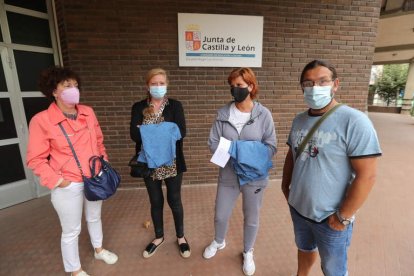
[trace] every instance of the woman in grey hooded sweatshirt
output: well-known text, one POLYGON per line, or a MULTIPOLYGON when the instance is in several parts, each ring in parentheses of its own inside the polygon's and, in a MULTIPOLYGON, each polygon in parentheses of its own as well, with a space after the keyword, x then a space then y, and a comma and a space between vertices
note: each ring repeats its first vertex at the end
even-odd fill
MULTIPOLYGON (((228 80, 234 100, 218 110, 217 116, 211 128, 208 144, 212 153, 216 152, 221 136, 233 142, 238 141, 252 141, 267 147, 267 154, 261 158, 270 160, 276 152, 276 137, 274 123, 271 112, 258 102, 254 101, 258 92, 257 80, 251 68, 240 68, 232 71, 229 75, 228 80)), ((225 240, 229 219, 236 201, 241 192, 243 200, 244 230, 243 272, 247 275, 253 275, 255 271, 255 266, 253 258, 253 249, 259 225, 259 212, 262 204, 263 194, 268 182, 267 175, 257 180, 252 180, 245 185, 241 185, 240 176, 236 172, 234 164, 238 160, 232 159, 219 171, 215 210, 215 237, 211 244, 204 249, 203 257, 210 260, 218 251, 226 246, 225 240)))

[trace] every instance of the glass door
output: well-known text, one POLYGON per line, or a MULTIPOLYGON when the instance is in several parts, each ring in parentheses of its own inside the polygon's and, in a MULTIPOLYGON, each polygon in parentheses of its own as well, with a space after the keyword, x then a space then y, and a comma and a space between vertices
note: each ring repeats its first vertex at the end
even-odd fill
POLYGON ((16 115, 13 96, 11 91, 13 91, 13 84, 5 80, 10 80, 10 71, 8 68, 10 59, 7 53, 7 48, 0 47, 1 58, 0 77, 0 164, 0 208, 8 206, 12 204, 33 198, 34 194, 33 188, 28 182, 21 152, 20 143, 21 140, 18 134, 18 129, 20 118, 16 115))
POLYGON ((29 1, 11 0, 0 0, 0 25, 1 29, 0 40, 1 65, 0 70, 0 209, 46 194, 48 190, 40 186, 37 179, 25 165, 28 135, 28 127, 31 117, 41 111, 47 109, 49 102, 38 90, 37 81, 40 71, 59 62, 57 47, 56 34, 54 28, 52 7, 50 1, 40 0, 29 1))

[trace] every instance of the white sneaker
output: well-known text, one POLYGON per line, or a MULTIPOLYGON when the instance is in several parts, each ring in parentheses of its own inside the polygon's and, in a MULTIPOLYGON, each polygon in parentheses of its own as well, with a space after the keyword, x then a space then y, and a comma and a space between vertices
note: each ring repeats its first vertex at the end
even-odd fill
POLYGON ((210 245, 205 248, 203 255, 204 258, 209 259, 213 257, 217 253, 217 249, 218 250, 224 249, 226 245, 225 241, 222 242, 224 243, 218 244, 214 239, 213 241, 210 245))
POLYGON ((115 254, 105 249, 104 248, 101 252, 97 253, 96 254, 96 250, 94 254, 95 259, 99 260, 103 260, 105 263, 110 264, 114 264, 117 262, 118 258, 119 257, 115 254))
POLYGON ((253 248, 247 252, 243 252, 243 271, 245 275, 250 276, 254 274, 255 272, 255 264, 253 258, 253 248))

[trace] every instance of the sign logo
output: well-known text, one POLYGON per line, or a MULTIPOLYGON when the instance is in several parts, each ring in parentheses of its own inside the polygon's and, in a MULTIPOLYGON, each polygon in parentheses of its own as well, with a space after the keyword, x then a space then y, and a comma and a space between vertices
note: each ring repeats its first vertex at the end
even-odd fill
POLYGON ((185 31, 185 35, 186 49, 192 51, 196 51, 200 49, 201 47, 201 32, 199 31, 185 31))

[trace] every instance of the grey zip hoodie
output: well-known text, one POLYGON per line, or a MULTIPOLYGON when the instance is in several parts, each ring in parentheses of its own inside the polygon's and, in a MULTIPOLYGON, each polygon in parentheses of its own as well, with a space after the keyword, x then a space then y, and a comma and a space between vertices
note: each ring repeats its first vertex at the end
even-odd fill
MULTIPOLYGON (((208 146, 213 154, 216 150, 221 136, 231 141, 240 140, 259 141, 268 146, 271 155, 273 155, 277 152, 276 143, 277 143, 274 123, 271 112, 265 107, 258 102, 254 102, 254 106, 251 113, 251 118, 243 127, 240 134, 240 136, 235 126, 229 122, 230 112, 230 107, 233 102, 232 101, 217 111, 217 117, 212 126, 208 142, 208 146)), ((234 171, 230 161, 229 161, 224 168, 219 168, 218 184, 228 186, 238 186, 239 184, 237 176, 234 171)), ((265 187, 268 183, 268 179, 251 182, 247 184, 261 187, 265 187)))

